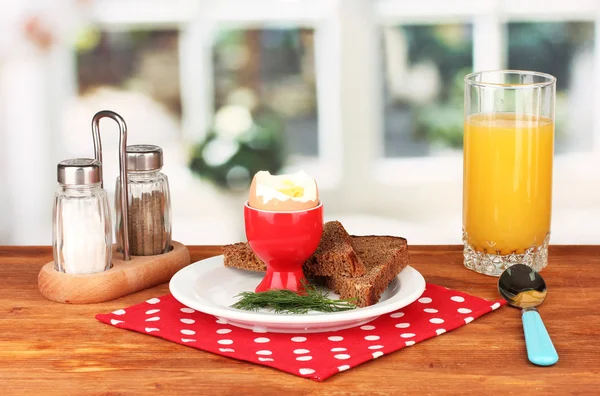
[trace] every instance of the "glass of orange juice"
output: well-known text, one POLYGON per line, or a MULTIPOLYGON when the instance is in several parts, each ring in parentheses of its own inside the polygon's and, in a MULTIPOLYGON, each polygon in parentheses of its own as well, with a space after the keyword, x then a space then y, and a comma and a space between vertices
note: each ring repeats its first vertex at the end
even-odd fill
POLYGON ((485 275, 499 276, 503 270, 515 263, 522 263, 540 272, 547 264, 550 233, 552 193, 552 176, 554 144, 555 77, 542 73, 526 71, 503 70, 472 73, 465 77, 465 114, 464 137, 463 192, 463 224, 464 266, 485 275))

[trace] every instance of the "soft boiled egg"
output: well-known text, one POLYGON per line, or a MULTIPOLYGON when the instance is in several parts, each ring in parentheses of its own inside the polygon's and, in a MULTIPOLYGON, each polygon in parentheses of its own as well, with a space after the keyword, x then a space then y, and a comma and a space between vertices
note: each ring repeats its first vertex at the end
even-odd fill
POLYGON ((292 174, 276 175, 272 175, 267 171, 260 171, 253 178, 250 188, 248 204, 251 207, 262 210, 277 211, 289 211, 306 210, 318 206, 319 201, 317 185, 314 179, 302 171, 292 174))

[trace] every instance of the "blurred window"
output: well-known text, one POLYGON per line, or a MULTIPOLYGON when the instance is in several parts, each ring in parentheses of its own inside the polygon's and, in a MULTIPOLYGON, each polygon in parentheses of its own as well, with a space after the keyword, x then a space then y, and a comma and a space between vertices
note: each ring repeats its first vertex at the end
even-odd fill
MULTIPOLYGON (((314 57, 314 33, 313 29, 287 28, 264 28, 260 29, 221 29, 216 32, 212 55, 214 116, 208 131, 201 131, 189 158, 189 165, 192 171, 226 189, 241 189, 247 187, 251 175, 260 170, 280 171, 286 164, 318 157, 317 105, 314 57)), ((182 120, 179 54, 179 32, 175 30, 120 30, 107 32, 91 27, 79 33, 77 40, 78 87, 80 96, 100 98, 106 88, 139 93, 163 106, 173 119, 182 120)))
POLYGON ((385 75, 384 86, 384 157, 410 157, 434 155, 445 150, 462 149, 463 117, 463 77, 472 70, 473 47, 472 42, 472 28, 470 24, 443 24, 439 25, 409 25, 385 28, 383 32, 384 38, 385 75))
POLYGON ((303 158, 314 158, 318 157, 317 105, 315 81, 313 30, 289 28, 285 29, 264 28, 260 29, 223 29, 217 30, 213 50, 214 120, 206 136, 194 149, 190 164, 192 171, 226 189, 245 190, 250 183, 253 174, 261 170, 277 173, 290 163, 303 158))
POLYGON ((93 95, 96 89, 108 87, 137 92, 147 95, 164 106, 173 115, 177 118, 181 118, 181 101, 179 79, 179 58, 178 54, 179 32, 175 30, 124 30, 105 32, 90 26, 78 34, 76 46, 77 52, 77 78, 80 96, 93 95))
POLYGON ((593 116, 594 106, 593 77, 595 72, 594 59, 594 22, 546 22, 542 23, 508 23, 508 67, 512 69, 533 70, 552 74, 557 78, 556 107, 556 153, 576 151, 588 151, 593 149, 593 116))
POLYGON ((272 131, 284 135, 284 146, 287 154, 314 157, 318 156, 317 105, 314 60, 314 33, 312 29, 269 29, 219 30, 214 47, 214 63, 215 109, 217 113, 227 105, 239 105, 252 110, 262 110, 263 114, 269 112, 269 118, 282 121, 282 130, 272 131))
MULTIPOLYGON (((463 118, 463 76, 472 70, 472 35, 471 24, 445 24, 390 27, 384 30, 385 81, 384 86, 384 125, 385 157, 405 157, 426 156, 462 148, 463 118)), ((594 71, 594 22, 520 22, 507 24, 507 58, 506 67, 510 69, 531 70, 549 73, 557 77, 556 153, 593 150, 593 120, 594 93, 590 88, 594 71)))

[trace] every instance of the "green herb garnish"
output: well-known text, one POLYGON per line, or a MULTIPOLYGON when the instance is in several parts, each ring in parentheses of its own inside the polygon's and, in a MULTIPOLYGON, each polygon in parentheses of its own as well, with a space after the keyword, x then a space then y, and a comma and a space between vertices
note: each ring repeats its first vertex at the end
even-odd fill
POLYGON ((262 308, 270 309, 276 313, 306 314, 310 311, 333 312, 345 311, 357 308, 353 303, 354 299, 338 300, 332 300, 327 297, 327 291, 319 290, 311 285, 305 285, 306 294, 301 295, 289 290, 271 290, 257 293, 253 292, 242 292, 235 297, 242 297, 239 301, 232 305, 231 307, 243 310, 256 311, 262 308))

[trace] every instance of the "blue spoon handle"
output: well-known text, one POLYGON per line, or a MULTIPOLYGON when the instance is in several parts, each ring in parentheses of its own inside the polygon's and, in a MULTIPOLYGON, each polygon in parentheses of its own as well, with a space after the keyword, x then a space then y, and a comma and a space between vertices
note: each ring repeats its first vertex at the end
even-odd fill
POLYGON ((555 364, 558 360, 558 355, 549 335, 537 310, 533 308, 523 310, 522 320, 528 357, 531 362, 537 365, 544 366, 549 366, 555 364))

